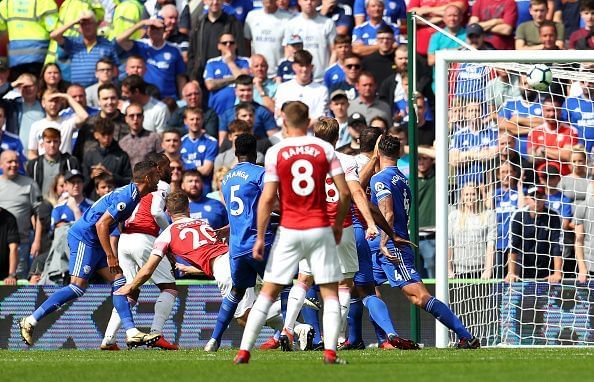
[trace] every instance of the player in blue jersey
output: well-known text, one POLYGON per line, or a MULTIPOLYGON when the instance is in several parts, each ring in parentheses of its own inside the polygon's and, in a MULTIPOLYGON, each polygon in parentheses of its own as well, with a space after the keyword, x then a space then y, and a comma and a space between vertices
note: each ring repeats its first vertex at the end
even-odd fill
MULTIPOLYGON (((60 289, 53 294, 38 308, 30 315, 21 319, 19 323, 22 338, 27 345, 32 346, 34 329, 39 320, 58 309, 62 305, 83 295, 88 287, 88 281, 96 272, 112 285, 112 294, 126 283, 117 259, 112 249, 109 236, 119 223, 123 223, 133 212, 141 197, 157 189, 159 175, 154 162, 144 161, 134 165, 133 182, 106 195, 93 204, 72 227, 68 234, 68 242, 70 249, 70 257, 69 272, 71 277, 69 285, 60 289)), ((121 318, 127 337, 126 341, 129 347, 152 344, 160 338, 161 334, 145 334, 136 329, 133 321, 129 303, 126 297, 113 295, 113 304, 121 318)))
MULTIPOLYGON (((255 165, 257 150, 256 138, 251 134, 242 134, 235 139, 235 148, 238 164, 230 170, 223 179, 221 191, 226 205, 229 221, 230 232, 229 239, 229 252, 233 287, 228 295, 224 297, 219 312, 215 329, 205 348, 206 351, 214 352, 218 349, 224 331, 228 326, 234 316, 235 312, 247 289, 255 286, 258 275, 263 276, 266 265, 268 251, 272 243, 272 233, 269 229, 266 233, 266 256, 263 262, 255 260, 252 255, 252 250, 257 234, 257 219, 256 215, 258 202, 264 186, 263 180, 265 169, 261 166, 255 165)), ((247 311, 244 315, 247 321, 247 311)))
MULTIPOLYGON (((392 287, 399 287, 411 302, 431 314, 443 324, 458 335, 459 341, 456 348, 474 349, 480 347, 480 340, 469 333, 458 317, 442 302, 429 294, 414 265, 414 252, 408 247, 396 247, 393 243, 388 241, 388 236, 382 233, 382 242, 387 249, 377 253, 374 259, 374 276, 378 285, 388 281, 392 287)), ((386 219, 393 227, 396 234, 401 238, 409 239, 408 224, 411 192, 406 178, 396 166, 400 150, 400 142, 398 138, 385 134, 381 137, 378 147, 380 171, 371 177, 370 186, 372 203, 377 205, 386 219)))
POLYGON ((188 133, 181 138, 181 143, 180 156, 183 162, 184 170, 196 169, 205 179, 205 194, 211 193, 212 174, 213 172, 215 159, 218 153, 218 143, 216 139, 206 134, 203 127, 204 113, 201 109, 189 107, 183 111, 184 119, 184 123, 188 129, 188 133))

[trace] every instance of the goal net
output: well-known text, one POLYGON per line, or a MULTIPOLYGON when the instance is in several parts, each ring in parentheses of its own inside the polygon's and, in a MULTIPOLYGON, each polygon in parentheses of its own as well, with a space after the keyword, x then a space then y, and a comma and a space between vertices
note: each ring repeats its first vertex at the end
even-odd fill
MULTIPOLYGON (((592 54, 584 51, 441 51, 436 54, 437 214, 437 296, 447 301, 473 334, 480 338, 482 346, 517 346, 594 345, 594 282, 589 281, 594 275, 594 187, 591 180, 594 160, 594 67, 592 54), (539 62, 552 71, 552 83, 541 82, 540 72, 530 73, 539 62)), ((455 336, 438 323, 437 345, 442 347, 455 342, 455 336)))

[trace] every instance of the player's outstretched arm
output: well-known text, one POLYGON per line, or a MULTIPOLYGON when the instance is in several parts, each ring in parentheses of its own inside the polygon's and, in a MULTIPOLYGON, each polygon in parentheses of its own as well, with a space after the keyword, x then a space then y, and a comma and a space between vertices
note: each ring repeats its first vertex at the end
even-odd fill
POLYGON ((106 211, 95 225, 97 231, 97 235, 100 242, 101 246, 104 251, 106 255, 107 261, 111 274, 121 274, 122 272, 117 257, 114 253, 111 246, 110 237, 110 227, 114 221, 113 217, 106 211))
POLYGON ((263 260, 264 246, 264 241, 267 228, 277 195, 278 187, 278 182, 266 182, 258 204, 257 221, 257 237, 253 249, 253 257, 257 260, 263 260))
POLYGON ((139 288, 143 284, 150 279, 155 270, 162 259, 162 257, 155 255, 151 255, 148 260, 143 267, 139 270, 137 274, 131 283, 125 285, 113 293, 119 295, 127 295, 139 288))
POLYGON ((367 231, 367 239, 372 239, 377 236, 378 232, 374 219, 370 210, 369 202, 361 186, 360 182, 356 181, 348 181, 347 184, 353 200, 366 222, 368 228, 367 231))
POLYGON ((332 178, 337 189, 339 193, 339 208, 336 217, 333 229, 335 237, 336 244, 339 244, 341 240, 343 223, 346 216, 349 210, 351 202, 351 197, 348 186, 346 182, 345 177, 343 173, 332 176, 332 178))

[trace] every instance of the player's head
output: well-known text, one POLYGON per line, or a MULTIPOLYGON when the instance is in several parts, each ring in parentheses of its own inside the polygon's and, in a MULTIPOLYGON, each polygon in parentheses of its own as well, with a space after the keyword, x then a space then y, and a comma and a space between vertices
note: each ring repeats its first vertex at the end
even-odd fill
POLYGON ((374 151, 377 140, 382 135, 382 131, 378 128, 374 127, 366 127, 361 130, 359 138, 360 148, 361 153, 370 153, 374 151))
POLYGON ((298 101, 292 101, 283 106, 284 123, 288 129, 302 130, 304 133, 308 127, 310 122, 309 115, 309 109, 307 105, 302 102, 298 101))
POLYGON ((144 159, 156 163, 160 178, 165 181, 169 183, 170 173, 169 165, 170 159, 163 153, 150 152, 146 155, 144 159))
POLYGON ((115 187, 115 181, 112 175, 108 174, 104 172, 99 175, 93 179, 94 181, 96 195, 100 197, 105 195, 112 191, 115 187))
POLYGON ((168 212, 172 217, 178 215, 189 216, 189 201, 188 196, 185 192, 181 190, 177 190, 170 193, 166 198, 166 208, 168 212))
POLYGON ((182 176, 181 189, 186 192, 189 198, 193 201, 198 201, 202 198, 203 190, 203 180, 201 174, 195 169, 184 171, 182 176))
POLYGON ((394 136, 387 134, 383 134, 380 141, 379 140, 378 148, 380 156, 393 161, 397 161, 400 155, 400 139, 394 136))
POLYGON ((137 186, 141 196, 143 196, 151 192, 156 191, 159 178, 159 173, 157 170, 157 163, 150 161, 144 160, 139 162, 134 166, 133 171, 133 181, 137 186))
POLYGON ((335 146, 338 139, 339 131, 339 127, 338 123, 335 118, 325 117, 320 117, 314 125, 313 130, 314 136, 319 138, 335 146))
POLYGON ((235 145, 235 154, 239 162, 246 162, 255 163, 257 155, 257 142, 256 137, 252 134, 242 134, 237 136, 234 143, 235 145))

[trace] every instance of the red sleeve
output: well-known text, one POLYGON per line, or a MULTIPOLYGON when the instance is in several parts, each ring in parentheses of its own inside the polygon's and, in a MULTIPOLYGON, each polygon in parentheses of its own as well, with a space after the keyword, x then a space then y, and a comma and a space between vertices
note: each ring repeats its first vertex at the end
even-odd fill
POLYGON ((536 144, 536 136, 538 133, 538 131, 532 130, 528 133, 527 142, 527 149, 529 153, 531 153, 530 152, 534 146, 538 146, 536 144))
POLYGON ((479 18, 480 21, 481 19, 482 2, 481 0, 477 0, 473 5, 471 11, 471 16, 474 16, 479 18))
MULTIPOLYGON (((467 0, 452 0, 448 2, 451 3, 463 3, 464 6, 467 11, 469 8, 469 1, 467 0)), ((476 2, 475 3, 476 5, 476 2)))
POLYGON ((506 5, 505 6, 505 10, 503 18, 503 21, 507 24, 513 27, 515 27, 518 15, 517 14, 517 6, 515 0, 508 0, 506 5))
POLYGON ((413 8, 421 7, 421 3, 420 5, 421 0, 410 0, 409 4, 408 5, 407 10, 409 10, 413 8))

